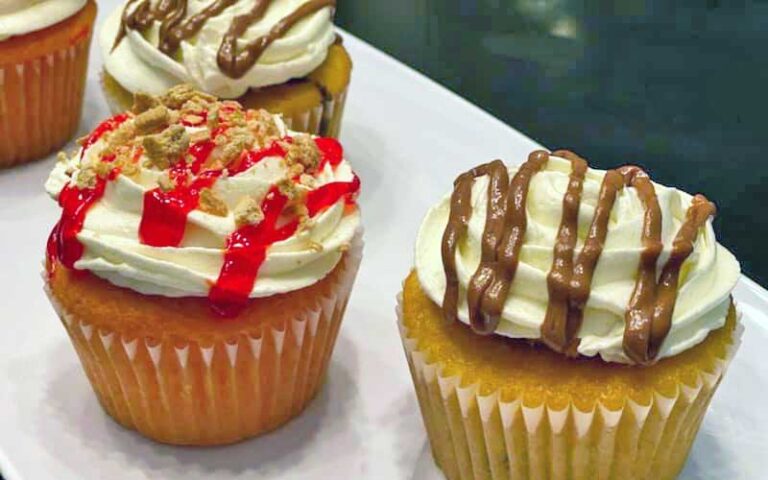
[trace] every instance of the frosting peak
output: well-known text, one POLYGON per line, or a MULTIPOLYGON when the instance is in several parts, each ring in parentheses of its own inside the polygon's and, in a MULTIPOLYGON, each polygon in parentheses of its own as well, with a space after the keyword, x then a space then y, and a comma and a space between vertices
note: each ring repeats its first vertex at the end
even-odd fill
POLYGON ((355 200, 360 184, 337 141, 287 131, 279 117, 263 111, 244 110, 236 102, 221 102, 181 85, 159 98, 138 94, 134 110, 108 119, 80 142, 82 147, 74 157, 63 155, 46 182, 46 190, 62 205, 62 216, 49 241, 49 267, 61 262, 66 267, 87 270, 115 284, 147 294, 170 296, 208 296, 219 313, 233 315, 248 298, 268 296, 300 289, 317 282, 333 270, 361 225, 355 200))
POLYGON ((536 151, 518 169, 509 169, 499 160, 468 171, 456 179, 454 192, 429 211, 420 229, 416 250, 416 267, 423 290, 438 304, 442 304, 446 316, 468 322, 476 332, 540 340, 552 349, 571 355, 599 356, 608 361, 645 364, 676 354, 702 341, 708 332, 723 325, 730 301, 730 293, 739 277, 739 266, 733 256, 716 242, 710 221, 715 207, 704 198, 655 184, 638 167, 625 167, 607 172, 589 169, 585 160, 568 151, 550 152, 536 151))

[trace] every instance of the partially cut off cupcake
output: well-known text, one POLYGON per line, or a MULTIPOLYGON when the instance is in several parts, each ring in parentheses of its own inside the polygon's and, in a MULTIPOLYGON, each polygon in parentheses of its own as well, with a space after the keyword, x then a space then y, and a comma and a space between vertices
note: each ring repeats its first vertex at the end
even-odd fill
POLYGON ((42 158, 59 148, 73 137, 80 121, 93 25, 97 9, 95 0, 1 0, 0 5, 0 168, 11 166, 42 158))
POLYGON ((64 324, 102 407, 119 423, 157 441, 174 444, 205 445, 231 443, 272 430, 300 413, 321 388, 361 257, 361 225, 356 200, 360 184, 336 140, 287 131, 280 118, 264 111, 248 110, 231 101, 222 102, 182 85, 159 97, 138 94, 132 110, 106 120, 84 139, 78 152, 71 157, 62 154, 45 187, 58 202, 63 212, 48 241, 45 289, 64 324))
POLYGON ((281 114, 287 126, 293 130, 329 137, 338 137, 352 69, 351 59, 334 27, 335 0, 222 0, 214 2, 187 1, 165 2, 154 0, 125 0, 106 20, 101 30, 99 40, 104 61, 103 86, 109 104, 115 113, 129 108, 133 94, 140 91, 159 95, 172 86, 183 83, 194 85, 197 89, 222 98, 237 100, 247 108, 262 109, 281 114))
POLYGON ((674 479, 681 470, 710 401, 738 345, 741 328, 731 294, 740 274, 738 261, 715 240, 711 221, 716 208, 705 198, 653 183, 642 169, 632 166, 606 171, 589 169, 585 160, 568 151, 536 151, 518 167, 508 167, 499 160, 470 169, 456 179, 453 191, 428 212, 417 237, 415 267, 404 283, 398 307, 400 331, 435 461, 449 479, 674 479))

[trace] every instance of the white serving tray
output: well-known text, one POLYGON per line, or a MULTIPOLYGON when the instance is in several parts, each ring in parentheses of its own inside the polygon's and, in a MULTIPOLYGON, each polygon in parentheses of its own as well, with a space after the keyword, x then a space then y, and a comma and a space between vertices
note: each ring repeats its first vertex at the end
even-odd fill
MULTIPOLYGON (((60 209, 43 193, 43 184, 54 158, 0 172, 0 262, 2 266, 0 316, 0 470, 7 480, 178 479, 188 480, 273 479, 442 479, 431 459, 395 323, 395 296, 411 265, 416 228, 427 208, 449 189, 455 176, 473 165, 495 158, 519 163, 537 144, 486 113, 347 33, 344 38, 355 64, 342 138, 349 158, 364 182, 361 201, 366 231, 364 261, 333 358, 326 387, 304 415, 273 434, 233 446, 214 448, 177 448, 158 445, 118 426, 100 410, 64 331, 42 291, 41 266, 46 239, 60 209)), ((744 277, 735 294, 744 314, 744 342, 705 420, 682 479, 765 479, 765 455, 768 451, 768 409, 764 406, 768 387, 768 292, 744 277)), ((97 82, 101 64, 97 48, 93 48, 81 135, 108 114, 97 82)), ((115 7, 116 1, 100 1, 101 15, 115 7)))

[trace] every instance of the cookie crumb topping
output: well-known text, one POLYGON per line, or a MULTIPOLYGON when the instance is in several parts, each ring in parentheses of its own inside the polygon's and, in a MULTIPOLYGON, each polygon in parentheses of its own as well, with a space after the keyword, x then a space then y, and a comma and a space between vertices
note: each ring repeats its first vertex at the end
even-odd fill
POLYGON ((133 123, 136 131, 139 135, 144 135, 157 132, 159 130, 166 128, 170 122, 170 116, 169 111, 165 106, 159 105, 158 106, 151 108, 136 116, 133 123))
POLYGON ((148 94, 141 92, 139 92, 134 95, 134 102, 131 111, 137 115, 142 113, 150 109, 160 105, 160 101, 156 98, 148 94))
POLYGON ((86 167, 78 171, 75 181, 76 185, 79 189, 87 189, 95 187, 97 182, 98 176, 94 168, 90 167, 86 167))
POLYGON ((145 154, 151 166, 161 170, 165 170, 183 158, 183 154, 188 150, 190 142, 189 135, 183 125, 173 125, 160 133, 152 135, 144 136, 142 143, 145 154))
POLYGON ((295 135, 291 141, 283 141, 279 143, 286 153, 285 158, 288 166, 299 165, 308 173, 313 173, 316 169, 320 162, 320 153, 318 148, 312 137, 306 134, 295 135))
POLYGON ((257 225, 265 218, 259 202, 254 198, 249 196, 242 199, 237 205, 234 210, 235 222, 238 228, 247 225, 257 225))
POLYGON ((216 102, 216 97, 196 90, 194 87, 188 84, 182 84, 173 87, 158 99, 162 104, 171 109, 178 110, 182 108, 187 102, 192 100, 206 104, 209 103, 216 102))
POLYGON ((200 193, 200 200, 199 209, 204 212, 213 215, 221 217, 225 217, 230 213, 225 202, 210 188, 205 188, 200 193))

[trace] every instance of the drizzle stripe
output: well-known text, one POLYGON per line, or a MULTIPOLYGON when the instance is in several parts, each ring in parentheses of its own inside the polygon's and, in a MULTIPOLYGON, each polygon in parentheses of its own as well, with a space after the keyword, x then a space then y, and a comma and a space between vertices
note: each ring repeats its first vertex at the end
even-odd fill
POLYGON ((570 345, 572 339, 568 324, 569 302, 571 295, 571 286, 574 269, 574 254, 578 233, 578 216, 585 175, 588 167, 585 160, 569 151, 559 151, 552 154, 570 160, 572 168, 566 193, 563 199, 563 212, 554 247, 552 266, 547 278, 549 301, 544 322, 541 328, 541 336, 543 341, 554 350, 562 352, 570 345))
MULTIPOLYGON (((216 59, 220 69, 228 76, 234 78, 240 78, 251 69, 268 47, 277 39, 283 36, 297 23, 302 19, 318 11, 323 8, 336 6, 336 0, 312 0, 303 4, 292 13, 284 17, 266 34, 249 43, 239 53, 237 49, 236 40, 228 42, 231 46, 225 48, 223 43, 216 59)), ((225 41, 230 36, 226 35, 225 41)))
POLYGON ((505 205, 505 214, 501 221, 503 225, 503 234, 496 253, 496 258, 490 262, 481 262, 468 287, 468 300, 470 323, 474 331, 481 334, 492 334, 498 325, 508 292, 515 275, 519 261, 519 253, 523 243, 527 226, 526 211, 527 194, 532 177, 546 165, 549 157, 549 152, 540 150, 531 153, 526 162, 522 164, 511 181, 507 193, 505 205))

